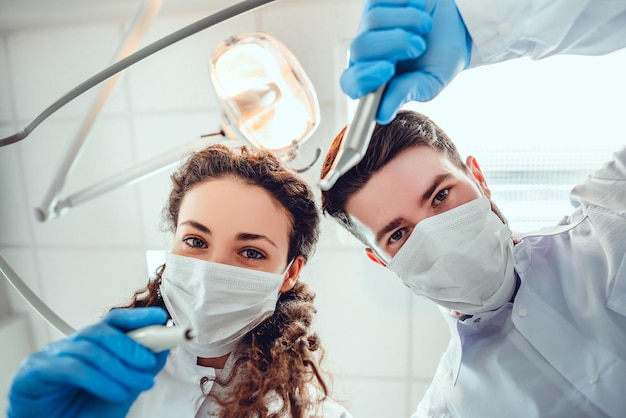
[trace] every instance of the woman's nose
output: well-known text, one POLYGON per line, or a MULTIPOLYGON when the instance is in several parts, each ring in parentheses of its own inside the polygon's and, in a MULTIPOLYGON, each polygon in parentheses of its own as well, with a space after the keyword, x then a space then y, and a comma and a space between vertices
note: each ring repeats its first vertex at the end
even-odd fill
POLYGON ((230 257, 228 253, 224 251, 215 250, 207 253, 204 258, 207 261, 220 264, 232 264, 230 257))

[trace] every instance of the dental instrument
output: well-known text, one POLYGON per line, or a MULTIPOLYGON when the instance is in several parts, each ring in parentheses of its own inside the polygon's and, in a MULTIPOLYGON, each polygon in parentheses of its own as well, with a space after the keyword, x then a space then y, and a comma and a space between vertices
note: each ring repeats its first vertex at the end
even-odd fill
POLYGON ((151 325, 130 331, 126 334, 140 344, 148 348, 154 352, 160 352, 174 347, 183 342, 192 340, 195 336, 193 332, 190 328, 184 328, 175 326, 159 325, 151 325))
POLYGON ((360 98, 352 121, 348 128, 332 167, 327 174, 318 184, 322 191, 326 191, 330 190, 339 178, 361 161, 368 147, 375 125, 375 117, 386 85, 384 84, 375 91, 360 98))

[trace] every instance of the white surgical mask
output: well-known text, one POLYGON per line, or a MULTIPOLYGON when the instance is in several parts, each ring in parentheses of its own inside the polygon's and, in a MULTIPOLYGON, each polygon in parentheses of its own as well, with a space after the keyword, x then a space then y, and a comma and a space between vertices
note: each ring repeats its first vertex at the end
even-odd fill
POLYGON ((398 275, 415 294, 425 296, 440 305, 465 314, 473 314, 499 308, 511 299, 516 285, 512 255, 513 247, 510 230, 493 212, 487 197, 483 196, 474 200, 438 215, 427 218, 418 223, 405 243, 392 259, 387 267, 398 275))
POLYGON ((212 358, 230 353, 243 336, 274 313, 285 274, 271 273, 211 262, 199 259, 167 253, 165 270, 163 271, 160 291, 166 306, 175 324, 179 326, 192 328, 197 337, 185 346, 197 357, 212 358))

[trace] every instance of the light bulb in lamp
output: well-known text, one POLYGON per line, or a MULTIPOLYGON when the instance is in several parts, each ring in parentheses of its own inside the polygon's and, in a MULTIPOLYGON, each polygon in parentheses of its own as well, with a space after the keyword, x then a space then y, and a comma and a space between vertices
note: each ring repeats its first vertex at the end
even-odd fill
POLYGON ((309 139, 319 125, 320 117, 319 105, 313 85, 295 57, 281 42, 268 34, 255 32, 241 34, 227 39, 216 48, 209 65, 212 82, 222 106, 222 116, 228 128, 253 146, 272 150, 284 158, 289 159, 293 158, 300 144, 309 139))

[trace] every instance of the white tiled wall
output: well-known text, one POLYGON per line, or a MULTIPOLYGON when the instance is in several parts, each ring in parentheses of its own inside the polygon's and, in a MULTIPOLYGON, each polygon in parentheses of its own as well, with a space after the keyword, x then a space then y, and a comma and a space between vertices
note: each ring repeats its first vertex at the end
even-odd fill
POLYGON ((0 116, 0 124, 5 124, 11 122, 13 118, 13 113, 11 99, 9 73, 7 45, 6 38, 5 40, 4 37, 0 43, 0 116))
MULTIPOLYGON (((6 376, 14 374, 17 370, 22 359, 29 352, 31 343, 30 336, 24 334, 24 330, 29 328, 29 324, 26 316, 22 315, 18 315, 9 317, 0 318, 0 341, 11 341, 11 350, 3 350, 3 356, 0 357, 0 376, 6 376)), ((0 379, 0 393, 7 393, 10 383, 7 379, 0 379)))
MULTIPOLYGON (((160 231, 160 215, 169 187, 168 170, 135 185, 125 187, 70 210, 62 217, 41 224, 34 219, 33 209, 41 203, 95 94, 94 88, 42 123, 25 141, 0 149, 0 251, 33 290, 72 326, 79 327, 91 322, 111 306, 125 302, 147 277, 145 250, 168 248, 168 236, 160 231)), ((219 109, 207 72, 207 62, 215 46, 229 35, 252 31, 268 32, 283 41, 299 59, 317 89, 323 122, 293 166, 304 166, 310 162, 317 147, 326 149, 342 120, 337 120, 338 71, 337 52, 355 32, 360 12, 360 0, 279 1, 192 36, 134 65, 128 70, 92 130, 82 156, 69 177, 62 197, 219 128, 219 109)), ((326 368, 335 375, 336 397, 345 401, 355 417, 408 417, 426 386, 447 340, 448 330, 434 307, 412 296, 392 275, 367 260, 358 244, 328 220, 324 220, 320 247, 303 276, 318 292, 318 331, 327 348, 326 368)), ((0 137, 6 136, 22 128, 54 100, 110 63, 132 15, 116 19, 107 11, 101 21, 24 27, 0 26, 0 137)), ((205 16, 209 11, 200 8, 176 13, 166 7, 147 32, 142 46, 205 16)), ((12 312, 27 314, 32 332, 28 337, 34 351, 59 336, 7 285, 12 312)), ((320 167, 320 160, 305 177, 314 183, 320 167)), ((0 341, 3 353, 12 346, 6 341, 0 341)))
MULTIPOLYGON (((28 285, 75 328, 91 322, 111 306, 125 302, 147 277, 145 250, 168 249, 169 237, 160 230, 160 215, 169 187, 168 170, 139 183, 112 192, 70 210, 65 216, 41 224, 35 220, 34 210, 42 201, 96 93, 94 88, 59 111, 23 141, 0 149, 0 251, 28 285)), ((219 108, 210 83, 206 65, 215 46, 229 35, 252 31, 268 32, 283 41, 299 60, 315 86, 321 106, 322 123, 292 165, 302 167, 310 163, 317 147, 326 148, 345 119, 345 99, 337 85, 348 41, 356 32, 362 0, 280 0, 194 35, 132 66, 125 74, 90 133, 83 154, 68 179, 61 197, 220 128, 219 108)), ((412 295, 393 275, 367 260, 359 244, 331 220, 323 219, 320 247, 302 276, 317 290, 318 331, 327 349, 326 368, 335 375, 336 398, 344 400, 355 417, 408 417, 425 391, 450 335, 436 306, 412 295)), ((435 101, 411 105, 432 117, 456 140, 461 153, 504 150, 513 153, 539 149, 560 155, 567 151, 585 155, 599 153, 604 156, 623 145, 626 133, 622 118, 626 88, 623 78, 626 49, 603 57, 585 58, 562 56, 536 62, 521 60, 464 72, 435 101), (588 82, 590 74, 603 74, 588 82)), ((38 13, 29 1, 0 0, 0 138, 19 131, 56 99, 110 63, 140 2, 126 0, 68 1, 90 12, 82 20, 73 7, 48 7, 47 13, 38 13)), ((61 336, 34 312, 9 284, 0 283, 0 351, 4 360, 16 362, 28 353, 61 336), (22 327, 21 340, 15 340, 15 327, 22 327)), ((142 47, 234 2, 227 0, 180 0, 164 2, 162 12, 147 32, 142 47)), ((502 202, 501 207, 510 218, 539 206, 537 202, 502 202)), ((0 388, 5 388, 14 365, 0 364, 0 388)), ((303 176, 315 184, 321 161, 303 176)), ((493 198, 500 203, 497 184, 493 198)), ((0 409, 4 410, 5 397, 0 396, 0 409)))
MULTIPOLYGON (((11 32, 7 40, 11 85, 14 94, 13 101, 18 121, 28 121, 75 85, 93 75, 111 62, 122 38, 123 33, 120 25, 89 24, 83 25, 56 27, 11 32)), ((96 90, 91 90, 57 112, 59 117, 82 117, 96 90)), ((125 110, 124 106, 116 100, 117 96, 110 101, 107 111, 118 110, 125 110)))

